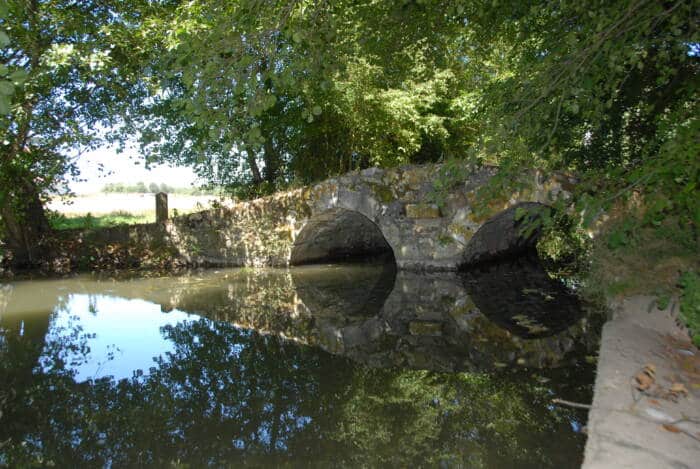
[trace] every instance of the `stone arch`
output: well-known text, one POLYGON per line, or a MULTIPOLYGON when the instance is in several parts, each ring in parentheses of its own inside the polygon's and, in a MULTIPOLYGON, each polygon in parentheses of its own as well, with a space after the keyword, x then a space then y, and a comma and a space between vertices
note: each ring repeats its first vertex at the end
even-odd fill
POLYGON ((392 261, 395 260, 393 251, 379 227, 367 217, 358 211, 341 208, 332 208, 311 217, 301 230, 296 238, 291 250, 290 265, 299 265, 316 263, 349 261, 357 259, 385 256, 392 261))
POLYGON ((520 202, 502 211, 491 218, 482 225, 469 241, 466 247, 458 267, 463 269, 469 266, 513 256, 534 249, 540 234, 540 230, 536 229, 527 236, 523 236, 523 227, 528 221, 538 217, 545 211, 552 210, 549 206, 536 202, 520 202), (526 216, 517 216, 522 209, 526 212, 526 216))

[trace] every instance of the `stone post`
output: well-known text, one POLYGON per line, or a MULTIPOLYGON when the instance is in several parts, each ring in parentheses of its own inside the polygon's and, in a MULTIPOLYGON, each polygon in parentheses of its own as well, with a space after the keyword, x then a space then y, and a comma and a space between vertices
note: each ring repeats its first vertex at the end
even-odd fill
POLYGON ((155 195, 156 205, 156 223, 164 223, 168 218, 168 198, 167 193, 161 192, 155 195))

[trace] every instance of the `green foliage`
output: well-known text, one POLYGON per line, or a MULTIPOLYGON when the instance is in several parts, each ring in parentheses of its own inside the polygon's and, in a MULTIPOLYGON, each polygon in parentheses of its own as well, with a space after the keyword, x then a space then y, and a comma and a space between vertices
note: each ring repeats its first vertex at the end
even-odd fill
POLYGON ((600 240, 591 246, 589 275, 587 281, 592 290, 598 290, 598 294, 609 296, 641 294, 646 295, 653 294, 658 296, 661 300, 671 292, 676 292, 680 272, 697 269, 700 265, 698 255, 698 240, 697 233, 691 224, 680 222, 678 217, 669 216, 657 226, 645 224, 642 213, 635 216, 625 213, 609 223, 605 230, 599 234, 600 240))
POLYGON ((433 179, 431 190, 428 196, 430 202, 436 204, 443 210, 448 195, 459 185, 464 183, 467 178, 470 169, 463 160, 454 157, 450 157, 441 164, 437 173, 433 179))
MULTIPOLYGON (((128 104, 128 95, 136 85, 130 74, 136 71, 130 68, 132 57, 127 57, 125 39, 139 22, 132 22, 140 14, 132 9, 140 2, 123 2, 124 11, 118 11, 122 21, 115 21, 116 11, 97 2, 3 2, 5 12, 2 25, 12 39, 11 47, 1 49, 0 58, 1 68, 15 78, 13 98, 16 104, 9 115, 0 118, 1 143, 3 152, 9 157, 3 160, 0 176, 9 177, 10 165, 22 166, 41 179, 40 189, 54 188, 64 175, 73 173, 76 167, 67 152, 76 148, 93 146, 100 139, 99 126, 112 127, 117 113, 128 104)), ((129 56, 138 57, 138 50, 129 50, 129 56)))
POLYGON ((539 256, 552 268, 556 267, 557 271, 573 274, 581 274, 588 271, 588 257, 591 245, 591 239, 576 221, 576 219, 563 212, 545 210, 541 216, 541 232, 536 246, 539 256))
POLYGON ((507 48, 492 48, 492 64, 476 61, 492 70, 496 78, 484 94, 486 127, 484 135, 487 148, 498 154, 499 165, 515 180, 524 168, 562 169, 575 170, 582 180, 574 194, 576 206, 588 225, 613 204, 637 191, 649 208, 646 222, 652 224, 669 215, 680 216, 684 222, 697 223, 698 140, 697 84, 698 52, 697 12, 688 1, 670 5, 659 2, 632 2, 623 0, 603 3, 560 2, 547 5, 524 2, 505 2, 491 10, 491 20, 509 10, 510 20, 491 23, 491 31, 482 30, 488 23, 475 21, 478 34, 485 46, 501 40, 507 48))
POLYGON ((669 217, 658 223, 652 224, 646 224, 647 215, 639 216, 625 214, 625 216, 610 224, 607 231, 603 235, 606 242, 606 247, 612 251, 631 252, 635 251, 649 243, 651 239, 667 241, 673 249, 666 254, 688 256, 696 252, 698 238, 693 226, 676 218, 669 217))
POLYGON ((665 310, 670 305, 671 301, 671 294, 667 291, 661 291, 657 296, 655 303, 656 305, 659 310, 665 310))
POLYGON ((606 240, 608 248, 614 250, 626 247, 636 247, 638 244, 638 231, 640 227, 640 223, 638 219, 631 217, 629 217, 622 220, 607 233, 607 240, 606 240))
POLYGON ((362 4, 346 1, 317 3, 307 2, 268 3, 199 1, 180 6, 173 22, 161 24, 164 46, 153 60, 161 68, 153 68, 151 96, 141 116, 130 121, 149 159, 191 165, 210 182, 226 186, 241 196, 256 196, 293 184, 306 183, 350 170, 375 165, 386 166, 419 161, 434 161, 461 148, 473 135, 464 112, 469 100, 459 94, 463 82, 464 63, 450 52, 450 35, 460 27, 458 21, 439 12, 433 15, 426 5, 380 3, 362 4))
POLYGON ((693 341, 696 346, 700 347, 700 276, 695 272, 690 271, 684 273, 680 279, 680 285, 682 289, 680 312, 681 318, 690 331, 691 336, 693 341))
POLYGON ((52 193, 68 193, 67 181, 78 175, 77 156, 83 151, 93 149, 105 141, 122 141, 129 136, 119 131, 119 117, 143 97, 144 83, 141 79, 147 50, 151 51, 149 36, 146 26, 153 14, 163 18, 171 3, 130 0, 118 2, 80 1, 2 1, 0 5, 0 92, 2 99, 0 117, 0 206, 4 221, 12 220, 12 227, 5 223, 0 234, 15 250, 27 245, 25 256, 31 264, 39 253, 32 253, 41 242, 47 228, 42 206, 52 193), (2 104, 11 93, 12 103, 8 108, 2 104), (11 41, 9 47, 5 47, 8 36, 11 41))
MULTIPOLYGON (((0 66, 0 116, 9 115, 12 101, 12 96, 16 85, 21 85, 26 77, 23 70, 19 69, 14 69, 3 63, 0 66)), ((4 49, 11 46, 11 41, 6 32, 0 30, 0 49, 4 49)), ((8 3, 4 0, 0 4, 0 21, 3 21, 8 15, 8 3)))
POLYGON ((515 211, 514 220, 519 224, 519 234, 524 238, 530 238, 536 233, 542 232, 545 228, 551 228, 554 224, 552 210, 548 207, 543 207, 539 209, 518 207, 515 211))

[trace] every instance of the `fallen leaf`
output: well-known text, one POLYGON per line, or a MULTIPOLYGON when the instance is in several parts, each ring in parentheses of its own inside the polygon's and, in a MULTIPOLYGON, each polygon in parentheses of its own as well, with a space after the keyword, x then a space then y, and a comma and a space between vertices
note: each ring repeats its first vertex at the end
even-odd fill
POLYGON ((674 425, 670 424, 662 424, 662 427, 666 430, 673 433, 680 433, 681 431, 679 428, 674 425))
POLYGON ((636 384, 636 388, 640 391, 645 391, 651 387, 655 382, 655 366, 652 364, 647 364, 635 377, 636 384))
POLYGON ((644 374, 641 373, 637 375, 635 379, 637 383, 636 388, 641 391, 644 391, 650 388, 654 381, 653 379, 644 374))
POLYGON ((686 387, 681 383, 674 382, 671 387, 670 390, 671 393, 686 395, 688 394, 688 391, 686 387))

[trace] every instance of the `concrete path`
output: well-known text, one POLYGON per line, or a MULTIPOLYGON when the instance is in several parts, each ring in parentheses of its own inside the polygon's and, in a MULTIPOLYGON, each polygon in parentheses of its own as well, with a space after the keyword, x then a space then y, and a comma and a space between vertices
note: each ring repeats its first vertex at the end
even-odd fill
POLYGON ((614 468, 700 468, 700 352, 692 346, 675 322, 671 311, 679 306, 672 304, 665 312, 649 306, 655 298, 638 296, 626 299, 616 307, 613 319, 606 324, 603 330, 594 397, 588 423, 588 438, 583 469, 614 468), (649 386, 643 393, 639 391, 640 384, 634 378, 641 372, 642 387, 649 386))

